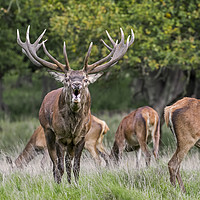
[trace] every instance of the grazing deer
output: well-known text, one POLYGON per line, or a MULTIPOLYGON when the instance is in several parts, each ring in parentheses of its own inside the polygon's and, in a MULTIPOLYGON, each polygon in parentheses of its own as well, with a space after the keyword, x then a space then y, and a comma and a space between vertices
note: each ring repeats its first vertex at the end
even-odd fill
POLYGON ((97 165, 99 166, 101 165, 101 161, 99 155, 100 154, 105 161, 107 166, 108 166, 108 162, 109 158, 108 154, 105 150, 104 146, 103 145, 103 140, 104 136, 107 132, 109 129, 109 128, 105 121, 101 120, 96 117, 92 115, 92 121, 90 130, 88 132, 85 137, 85 144, 84 148, 88 150, 94 159, 97 165))
POLYGON ((93 43, 91 42, 84 61, 83 69, 74 71, 70 68, 66 51, 65 42, 63 48, 63 52, 65 60, 65 64, 62 64, 49 54, 45 46, 45 41, 39 43, 45 32, 45 30, 33 44, 30 43, 29 32, 30 26, 28 26, 25 43, 22 42, 19 35, 19 31, 17 29, 17 38, 18 44, 22 47, 23 51, 35 65, 45 67, 61 73, 52 72, 52 73, 56 79, 63 83, 64 87, 50 92, 46 95, 42 103, 39 113, 39 121, 44 130, 48 151, 53 164, 53 172, 54 180, 58 183, 60 183, 64 170, 64 153, 66 152, 65 159, 68 183, 71 183, 71 176, 72 160, 74 160, 73 171, 76 184, 78 180, 80 168, 80 157, 85 143, 84 138, 86 134, 89 130, 91 125, 91 113, 90 109, 91 105, 91 100, 88 85, 96 81, 101 76, 101 72, 116 64, 124 55, 134 40, 134 35, 131 29, 131 40, 128 36, 126 44, 124 42, 124 34, 121 28, 121 40, 119 44, 113 40, 107 32, 106 32, 113 46, 112 48, 102 41, 105 46, 109 49, 110 54, 104 58, 88 66, 88 61, 93 43), (52 61, 51 62, 44 60, 37 55, 37 50, 42 46, 45 53, 52 61))
POLYGON ((138 160, 141 157, 137 155, 142 151, 145 156, 146 165, 148 166, 150 163, 151 155, 148 149, 148 144, 152 139, 154 147, 153 153, 155 158, 157 159, 158 155, 159 146, 160 132, 160 120, 158 115, 156 111, 150 107, 146 106, 145 107, 141 107, 133 111, 129 114, 123 118, 116 132, 114 144, 112 148, 110 158, 114 158, 114 160, 118 162, 121 157, 123 149, 124 150, 128 152, 135 150, 137 151, 136 154, 136 166, 139 167, 138 160))
MULTIPOLYGON (((98 165, 100 165, 101 161, 99 157, 99 153, 102 156, 108 166, 108 155, 103 145, 103 138, 109 129, 105 121, 101 120, 96 117, 92 115, 92 118, 91 127, 85 137, 85 149, 87 149, 95 160, 98 165)), ((46 142, 44 131, 41 125, 34 131, 34 132, 29 141, 22 152, 17 158, 15 161, 15 165, 19 168, 23 168, 24 165, 26 165, 35 157, 40 153, 42 153, 43 157, 41 161, 41 165, 42 167, 45 165, 48 155, 47 147, 46 142)), ((12 162, 11 159, 9 162, 13 163, 12 162)), ((9 159, 11 158, 6 158, 9 159)))
POLYGON ((172 132, 175 136, 177 143, 177 148, 174 154, 168 164, 169 171, 171 184, 174 186, 176 185, 176 178, 177 180, 182 191, 182 192, 186 192, 183 182, 180 175, 180 165, 182 161, 187 154, 188 152, 194 145, 200 148, 200 127, 199 123, 200 117, 200 100, 194 99, 196 98, 190 98, 186 97, 169 106, 165 107, 164 114, 165 121, 167 126, 170 127, 170 128, 172 132))

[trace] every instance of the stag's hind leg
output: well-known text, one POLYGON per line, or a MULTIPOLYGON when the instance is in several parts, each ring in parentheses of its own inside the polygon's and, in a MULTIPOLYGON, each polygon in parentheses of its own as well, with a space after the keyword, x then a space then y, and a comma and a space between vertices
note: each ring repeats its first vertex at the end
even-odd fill
POLYGON ((170 181, 173 186, 177 185, 176 184, 176 178, 182 191, 183 192, 185 192, 186 191, 182 180, 180 174, 180 165, 182 161, 187 154, 189 150, 190 150, 193 145, 194 147, 195 142, 187 141, 186 141, 182 144, 177 144, 177 148, 176 151, 172 157, 168 164, 168 167, 170 175, 170 181))

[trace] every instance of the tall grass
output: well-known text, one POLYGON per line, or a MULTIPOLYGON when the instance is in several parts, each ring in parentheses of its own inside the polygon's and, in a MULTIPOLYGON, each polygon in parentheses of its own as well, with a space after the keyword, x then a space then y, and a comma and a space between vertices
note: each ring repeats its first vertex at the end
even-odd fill
POLYGON ((196 160, 197 152, 183 163, 184 169, 181 173, 186 187, 187 193, 182 195, 179 188, 172 187, 169 181, 169 176, 167 166, 168 156, 162 156, 162 157, 159 163, 152 162, 151 167, 147 168, 142 165, 139 170, 135 168, 135 163, 132 156, 125 157, 119 166, 114 166, 97 168, 91 158, 86 156, 81 161, 81 168, 79 184, 77 187, 74 183, 70 186, 67 182, 66 172, 64 175, 61 184, 54 183, 52 172, 50 166, 44 170, 41 169, 39 163, 39 158, 29 164, 24 170, 13 169, 6 163, 4 158, 2 156, 0 163, 1 168, 0 171, 0 199, 24 199, 28 200, 39 199, 116 199, 175 199, 200 199, 199 181, 200 173, 200 161, 196 160), (195 168, 192 167, 195 162, 195 168), (187 164, 188 160, 190 164, 187 164))
MULTIPOLYGON (((78 186, 73 183, 70 186, 67 182, 66 172, 62 179, 62 183, 58 185, 54 181, 51 167, 48 163, 45 169, 40 168, 40 163, 41 155, 35 159, 26 167, 22 170, 15 168, 6 163, 5 155, 9 154, 13 159, 21 152, 34 130, 39 124, 36 119, 28 120, 29 119, 17 122, 0 121, 0 125, 2 129, 0 133, 0 148, 4 147, 0 155, 0 199, 14 199, 19 200, 24 199, 28 200, 41 199, 94 199, 135 199, 189 199, 200 199, 199 179, 200 177, 200 155, 198 151, 192 151, 182 163, 181 173, 187 192, 186 194, 182 194, 178 186, 175 188, 171 186, 169 179, 167 164, 173 153, 175 147, 172 138, 168 141, 163 141, 164 145, 159 162, 157 164, 152 158, 151 166, 147 169, 143 157, 140 165, 140 169, 136 169, 135 154, 132 152, 124 154, 122 161, 117 166, 112 164, 108 167, 103 166, 97 167, 88 152, 84 151, 81 161, 81 169, 79 182, 78 186), (8 150, 5 144, 9 144, 8 150), (9 149, 12 145, 12 151, 9 149)), ((102 115, 100 118, 105 120, 110 127, 111 131, 107 133, 105 140, 108 149, 110 149, 114 136, 114 134, 121 119, 121 115, 110 116, 102 115)), ((164 132, 165 136, 167 138, 168 132, 164 132)))
POLYGON ((36 128, 39 124, 39 122, 36 118, 30 119, 23 119, 23 118, 18 121, 11 122, 9 119, 3 120, 0 119, 0 150, 8 152, 15 151, 17 146, 18 148, 20 145, 22 150, 23 149, 25 144, 26 144, 30 137, 33 133, 36 128))

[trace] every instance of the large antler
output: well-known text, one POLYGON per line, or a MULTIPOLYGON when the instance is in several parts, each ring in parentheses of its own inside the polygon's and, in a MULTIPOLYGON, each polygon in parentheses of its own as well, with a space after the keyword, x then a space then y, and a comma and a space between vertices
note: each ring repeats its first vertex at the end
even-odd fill
MULTIPOLYGON (((65 65, 56 60, 53 56, 50 55, 45 46, 45 44, 46 40, 41 43, 40 42, 40 41, 44 35, 46 30, 43 31, 43 32, 33 44, 30 43, 30 38, 29 36, 30 24, 27 29, 26 37, 26 41, 22 42, 20 38, 19 30, 17 30, 17 40, 18 44, 22 47, 22 52, 26 54, 26 55, 31 61, 34 65, 39 66, 44 66, 51 69, 59 72, 63 72, 65 73, 71 69, 69 65, 69 62, 67 56, 65 43, 64 42, 63 48, 63 52, 65 60, 65 65), (53 63, 49 62, 38 57, 37 52, 42 45, 45 53, 53 62, 53 63)), ((130 35, 128 36, 126 44, 124 44, 124 34, 122 29, 120 27, 121 35, 121 40, 119 44, 118 43, 118 39, 115 43, 114 41, 111 37, 107 31, 106 32, 110 41, 112 42, 113 48, 109 46, 102 40, 103 44, 109 49, 110 53, 109 55, 108 55, 104 58, 90 65, 88 65, 88 61, 91 51, 92 45, 93 43, 91 42, 87 53, 85 58, 83 70, 87 73, 96 73, 104 70, 116 64, 124 55, 128 49, 128 48, 134 41, 134 34, 131 28, 131 39, 129 42, 130 35), (109 61, 107 63, 103 63, 107 61, 109 61)))
POLYGON ((102 59, 90 65, 88 65, 88 58, 90 54, 92 43, 91 44, 88 51, 90 53, 87 53, 84 65, 84 70, 85 68, 88 73, 96 73, 104 70, 116 64, 125 54, 128 49, 128 48, 134 41, 134 34, 132 28, 131 31, 131 39, 129 42, 130 36, 130 35, 128 36, 126 44, 124 44, 124 34, 122 29, 120 27, 121 35, 121 40, 119 44, 117 44, 118 42, 117 40, 116 43, 114 41, 107 31, 106 30, 107 35, 113 46, 113 48, 112 48, 109 46, 102 40, 103 44, 107 47, 109 51, 111 51, 109 55, 102 59), (110 59, 111 60, 104 64, 101 64, 105 62, 110 59))
POLYGON ((52 69, 59 72, 65 72, 69 70, 70 70, 70 68, 67 56, 65 44, 64 42, 63 51, 66 65, 63 64, 58 61, 52 56, 50 55, 45 46, 45 44, 46 40, 41 43, 39 43, 43 36, 44 36, 46 29, 43 32, 33 44, 30 43, 30 38, 29 36, 30 24, 27 29, 26 37, 26 41, 23 43, 20 38, 19 30, 17 30, 17 42, 22 48, 22 52, 26 54, 26 55, 31 61, 34 65, 39 66, 44 66, 48 68, 52 69), (38 50, 42 45, 45 53, 54 63, 49 62, 38 57, 37 52, 38 50))

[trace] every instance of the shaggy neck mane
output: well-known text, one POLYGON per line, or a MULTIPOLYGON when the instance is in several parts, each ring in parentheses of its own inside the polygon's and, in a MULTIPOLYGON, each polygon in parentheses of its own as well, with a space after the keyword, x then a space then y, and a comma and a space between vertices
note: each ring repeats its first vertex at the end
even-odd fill
POLYGON ((67 112, 68 114, 68 116, 75 118, 80 118, 82 115, 83 117, 87 116, 90 111, 91 104, 90 95, 89 91, 87 90, 86 89, 85 94, 81 100, 81 107, 79 111, 77 112, 73 112, 70 107, 71 103, 71 100, 69 95, 65 88, 64 87, 59 97, 59 103, 58 101, 59 107, 59 109, 65 116, 67 112))

